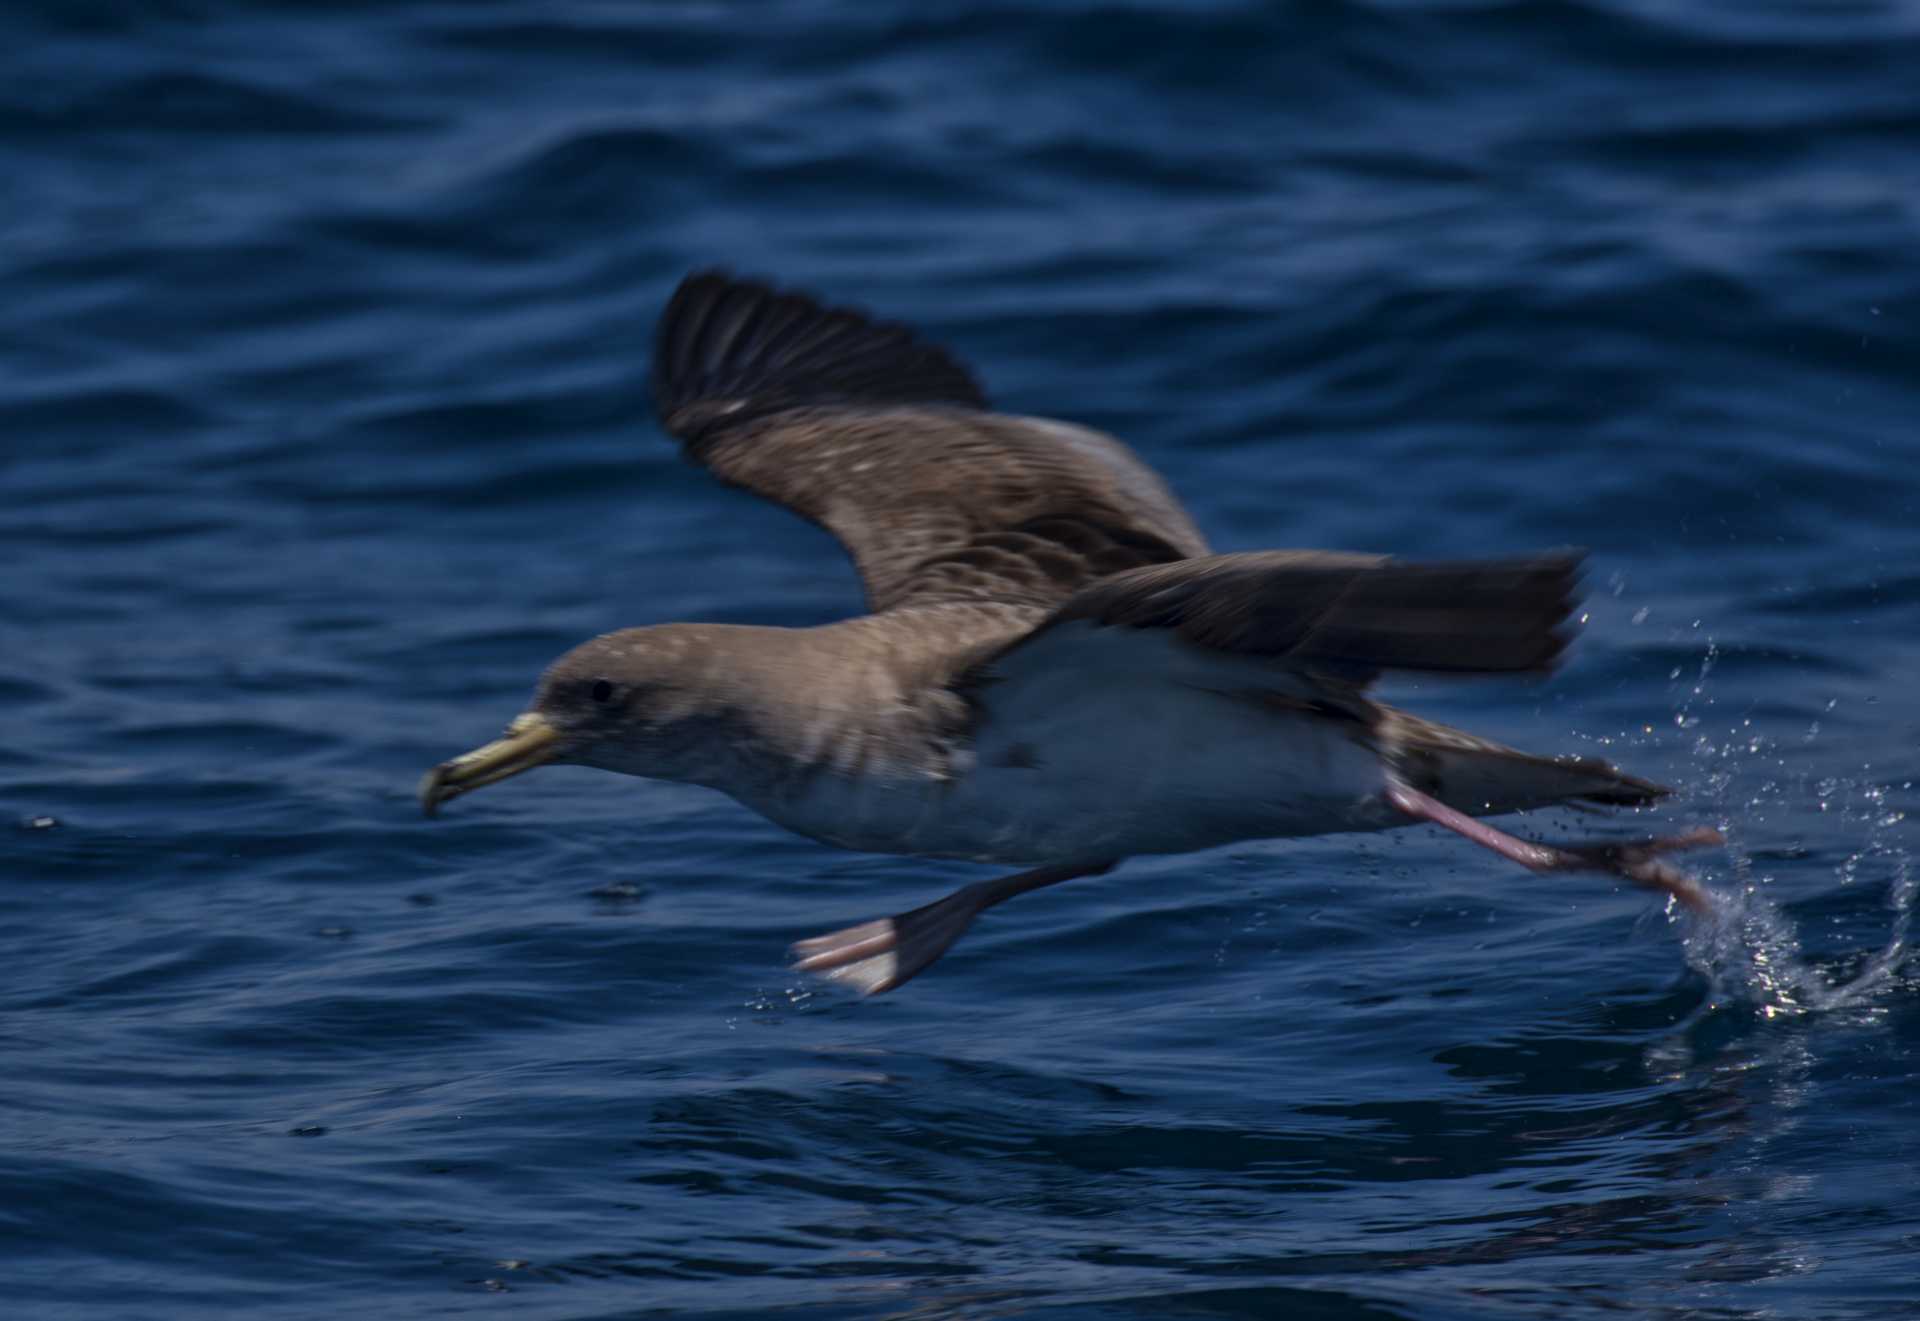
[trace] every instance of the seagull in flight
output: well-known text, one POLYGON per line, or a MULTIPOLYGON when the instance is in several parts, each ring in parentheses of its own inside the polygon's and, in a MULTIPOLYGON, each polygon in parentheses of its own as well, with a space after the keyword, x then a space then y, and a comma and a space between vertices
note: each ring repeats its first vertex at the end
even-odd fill
POLYGON ((1721 841, 1711 828, 1637 842, 1537 843, 1503 832, 1481 818, 1555 805, 1642 806, 1670 791, 1592 757, 1532 755, 1392 708, 1369 693, 1384 672, 1522 676, 1549 671, 1568 643, 1582 555, 1571 551, 1433 563, 1322 549, 1215 554, 1163 480, 1118 439, 1068 422, 995 412, 968 366, 908 327, 761 282, 711 270, 686 277, 665 307, 656 338, 650 386, 660 421, 692 462, 831 531, 855 562, 869 613, 804 629, 678 622, 618 630, 582 643, 553 662, 503 737, 432 768, 419 791, 427 815, 452 798, 550 763, 711 786, 795 833, 845 849, 1016 866, 914 909, 797 942, 795 967, 873 994, 897 988, 935 963, 984 910, 1031 890, 1107 872, 1132 855, 1181 853, 1249 840, 1437 825, 1530 870, 1608 872, 1702 910, 1707 892, 1665 855, 1721 841))

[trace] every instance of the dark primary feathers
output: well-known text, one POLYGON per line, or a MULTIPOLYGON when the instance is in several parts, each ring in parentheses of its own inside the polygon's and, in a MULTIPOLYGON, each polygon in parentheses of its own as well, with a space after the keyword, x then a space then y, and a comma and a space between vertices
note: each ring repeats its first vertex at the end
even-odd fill
POLYGON ((855 309, 825 307, 810 297, 709 270, 685 277, 670 300, 659 322, 651 380, 654 403, 662 423, 671 433, 692 441, 716 422, 736 425, 750 416, 797 406, 828 404, 939 403, 985 409, 989 403, 968 368, 940 348, 920 341, 910 326, 874 319, 855 309))
POLYGON ((1201 557, 1122 573, 1085 587, 1060 606, 1035 632, 1008 649, 1025 647, 1049 630, 1079 621, 1111 627, 1171 630, 1184 641, 1204 649, 1269 660, 1292 667, 1365 682, 1386 669, 1468 673, 1540 671, 1551 667, 1570 639, 1563 627, 1574 606, 1582 554, 1574 551, 1498 560, 1404 564, 1384 556, 1313 551, 1271 551, 1201 557))
POLYGON ((664 313, 655 344, 652 390, 664 426, 685 443, 687 455, 722 479, 789 508, 832 531, 854 558, 874 612, 927 604, 989 602, 1044 611, 1108 574, 1205 553, 1206 543, 1162 480, 1119 441, 1081 427, 987 412, 985 396, 964 364, 902 326, 759 283, 708 271, 685 280, 664 313))

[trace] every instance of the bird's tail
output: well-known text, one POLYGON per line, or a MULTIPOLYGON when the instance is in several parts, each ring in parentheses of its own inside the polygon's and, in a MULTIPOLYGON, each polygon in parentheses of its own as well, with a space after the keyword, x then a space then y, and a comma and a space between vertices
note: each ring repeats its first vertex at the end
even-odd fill
POLYGON ((1671 794, 1670 788, 1633 775, 1600 758, 1572 756, 1546 757, 1530 754, 1388 708, 1382 726, 1383 742, 1399 773, 1411 784, 1459 811, 1479 816, 1566 804, 1610 806, 1645 806, 1671 794))

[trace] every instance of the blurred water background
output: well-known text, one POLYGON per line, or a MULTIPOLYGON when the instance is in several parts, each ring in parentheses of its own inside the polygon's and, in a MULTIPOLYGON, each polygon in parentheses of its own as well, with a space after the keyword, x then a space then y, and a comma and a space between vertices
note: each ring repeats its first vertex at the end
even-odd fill
POLYGON ((1588 3, 406 3, 12 0, 0 59, 0 1294, 16 1317, 610 1316, 1179 1318, 1872 1317, 1920 1314, 1920 977, 1911 954, 1920 657, 1920 5, 1907 0, 1592 0, 1588 3), (566 769, 515 782, 422 822, 411 793, 425 767, 496 732, 559 650, 607 628, 685 618, 803 625, 859 609, 855 580, 826 536, 685 466, 651 422, 643 375, 654 314, 684 271, 711 262, 772 276, 917 323, 973 361, 1001 405, 1111 428, 1160 466, 1222 549, 1303 545, 1454 557, 1579 543, 1592 548, 1590 620, 1568 667, 1548 684, 1393 684, 1393 700, 1537 750, 1600 753, 1681 788, 1668 807, 1623 823, 1543 816, 1519 827, 1555 836, 1718 823, 1731 844, 1699 861, 1725 912, 1694 925, 1600 876, 1533 878, 1437 831, 1265 845, 1140 862, 997 910, 932 975, 868 1003, 784 972, 787 941, 935 897, 977 869, 836 852, 783 834, 710 792, 566 769))

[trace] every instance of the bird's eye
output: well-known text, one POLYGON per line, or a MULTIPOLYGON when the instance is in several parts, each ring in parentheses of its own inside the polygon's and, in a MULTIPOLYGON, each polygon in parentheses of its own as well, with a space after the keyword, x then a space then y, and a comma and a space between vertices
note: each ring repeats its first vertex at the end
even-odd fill
POLYGON ((595 703, 605 703, 610 701, 614 694, 614 686, 609 680, 601 679, 594 682, 590 690, 590 696, 595 703))

